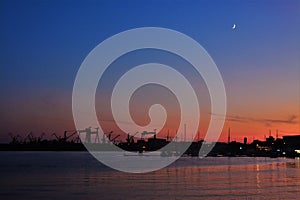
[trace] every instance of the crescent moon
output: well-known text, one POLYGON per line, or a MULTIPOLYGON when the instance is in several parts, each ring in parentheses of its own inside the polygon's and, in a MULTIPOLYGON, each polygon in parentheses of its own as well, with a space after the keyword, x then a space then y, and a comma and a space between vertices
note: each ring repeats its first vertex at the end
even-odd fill
POLYGON ((232 29, 235 29, 236 28, 236 24, 233 24, 232 29))

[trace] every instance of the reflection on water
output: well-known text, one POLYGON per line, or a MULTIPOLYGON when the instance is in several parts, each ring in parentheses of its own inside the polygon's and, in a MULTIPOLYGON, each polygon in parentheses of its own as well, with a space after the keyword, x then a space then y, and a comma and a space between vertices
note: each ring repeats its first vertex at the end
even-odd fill
POLYGON ((300 194, 300 159, 240 158, 208 158, 204 160, 200 160, 197 158, 182 158, 170 167, 152 173, 140 174, 128 174, 112 170, 102 165, 86 152, 56 152, 0 152, 2 162, 0 168, 1 181, 0 186, 0 195, 1 199, 52 199, 56 198, 60 199, 64 198, 73 199, 159 199, 198 199, 243 198, 259 199, 263 198, 296 199, 300 194))

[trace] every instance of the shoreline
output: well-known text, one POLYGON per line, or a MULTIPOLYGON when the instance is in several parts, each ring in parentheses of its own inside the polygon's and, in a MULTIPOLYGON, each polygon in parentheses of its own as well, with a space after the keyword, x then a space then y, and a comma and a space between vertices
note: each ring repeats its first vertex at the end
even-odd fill
MULTIPOLYGON (((85 144, 79 143, 66 143, 64 144, 45 145, 39 144, 4 144, 0 144, 0 152, 88 152, 88 151, 84 145, 85 144)), ((255 157, 276 158, 284 158, 293 159, 300 156, 297 155, 292 153, 283 155, 276 154, 276 155, 271 152, 266 153, 262 154, 261 152, 249 154, 232 154, 229 152, 225 154, 218 153, 214 151, 214 152, 209 154, 204 157, 247 157, 251 158, 255 157)), ((102 152, 121 152, 121 148, 119 151, 116 151, 116 148, 108 148, 110 144, 100 145, 98 143, 98 147, 104 146, 102 147, 104 148, 97 148, 96 152, 97 151, 102 152)), ((134 150, 124 150, 127 152, 131 153, 135 153, 142 156, 143 154, 144 153, 134 150)), ((191 155, 186 154, 188 153, 183 153, 181 157, 197 157, 200 156, 195 154, 191 155)), ((163 156, 167 157, 172 156, 171 154, 167 156, 162 154, 160 155, 163 156)), ((145 153, 149 152, 153 152, 151 151, 144 151, 145 153)))

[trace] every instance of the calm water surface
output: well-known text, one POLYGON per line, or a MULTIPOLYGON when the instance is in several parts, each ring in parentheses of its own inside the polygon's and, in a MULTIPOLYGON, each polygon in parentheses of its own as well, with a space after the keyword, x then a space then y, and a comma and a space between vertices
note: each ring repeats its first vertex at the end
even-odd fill
POLYGON ((283 159, 235 157, 229 158, 222 157, 201 159, 184 157, 180 159, 172 165, 159 171, 143 174, 129 174, 116 171, 102 165, 87 152, 0 152, 1 159, 0 172, 1 177, 0 188, 0 199, 300 199, 300 159, 283 159))

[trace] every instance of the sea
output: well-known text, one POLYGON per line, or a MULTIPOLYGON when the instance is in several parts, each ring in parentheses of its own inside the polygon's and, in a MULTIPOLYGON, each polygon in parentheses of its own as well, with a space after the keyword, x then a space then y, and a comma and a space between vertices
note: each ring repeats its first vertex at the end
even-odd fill
POLYGON ((300 199, 300 158, 290 159, 285 158, 241 157, 208 157, 203 159, 192 157, 182 157, 168 167, 152 172, 138 174, 126 173, 114 170, 102 164, 87 152, 0 152, 1 159, 0 172, 0 199, 6 200, 27 199, 33 200, 50 199, 88 199, 188 199, 300 199))

